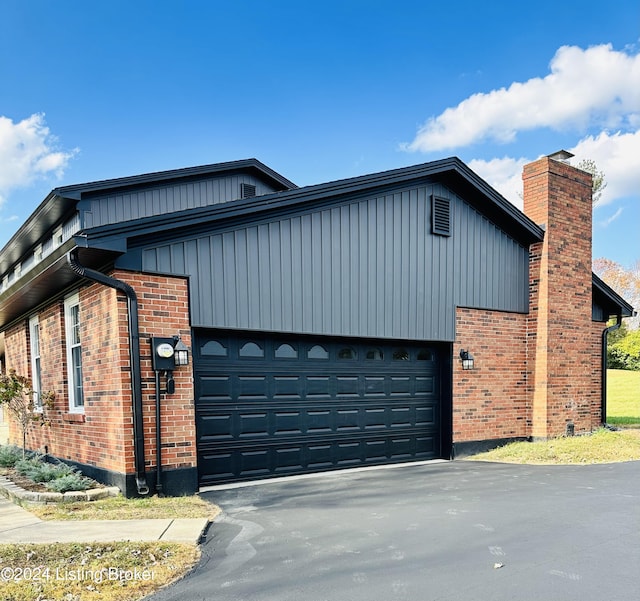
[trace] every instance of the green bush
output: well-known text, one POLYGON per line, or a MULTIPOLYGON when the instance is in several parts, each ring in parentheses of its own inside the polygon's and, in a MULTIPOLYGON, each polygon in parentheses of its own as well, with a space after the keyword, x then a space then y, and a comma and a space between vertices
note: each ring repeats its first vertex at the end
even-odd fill
POLYGON ((49 483, 68 476, 78 474, 76 469, 64 463, 52 464, 45 461, 39 456, 34 456, 27 459, 21 459, 15 463, 15 471, 36 483, 49 483))
POLYGON ((13 468, 17 462, 21 460, 23 456, 23 453, 21 449, 13 445, 4 445, 0 447, 0 467, 6 467, 13 468))
POLYGON ((14 467, 17 472, 21 475, 32 480, 33 480, 32 475, 34 475, 39 468, 42 461, 37 457, 27 457, 29 458, 21 459, 16 462, 14 467))
POLYGON ((79 491, 86 490, 92 487, 93 483, 92 481, 82 476, 80 473, 75 472, 64 475, 46 483, 45 485, 47 489, 57 492, 63 493, 71 491, 79 491))
POLYGON ((635 330, 627 333, 622 339, 608 347, 608 367, 612 369, 619 369, 640 371, 640 330, 635 330))

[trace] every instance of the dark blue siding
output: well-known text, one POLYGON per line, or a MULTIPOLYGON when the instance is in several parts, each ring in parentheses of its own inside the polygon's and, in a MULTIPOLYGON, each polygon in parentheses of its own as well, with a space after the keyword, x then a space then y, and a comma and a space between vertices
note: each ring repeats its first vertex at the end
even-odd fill
POLYGON ((455 307, 460 306, 519 312, 528 311, 528 251, 443 186, 426 186, 404 189, 298 215, 281 217, 272 221, 143 249, 143 270, 191 275, 192 323, 193 327, 217 327, 350 336, 451 341, 455 339, 455 307), (453 229, 451 237, 431 235, 430 198, 433 193, 452 199, 453 229))
POLYGON ((258 196, 275 192, 274 188, 250 174, 240 174, 169 185, 163 185, 138 191, 131 191, 113 195, 95 197, 86 201, 87 205, 83 214, 85 228, 89 228, 184 210, 212 205, 239 199, 241 183, 255 185, 258 196))

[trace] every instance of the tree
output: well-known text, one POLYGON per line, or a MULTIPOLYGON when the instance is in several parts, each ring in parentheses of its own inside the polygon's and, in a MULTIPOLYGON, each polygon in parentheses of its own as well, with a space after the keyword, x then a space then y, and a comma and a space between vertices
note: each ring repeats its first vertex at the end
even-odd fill
POLYGON ((603 192, 607 185, 604 172, 599 170, 594 160, 590 159, 583 159, 577 164, 577 168, 592 174, 592 204, 595 206, 601 198, 603 192))
MULTIPOLYGON (((597 275, 637 310, 640 310, 640 260, 638 260, 628 269, 617 263, 609 259, 603 258, 598 258, 593 261, 592 268, 597 275)), ((640 317, 636 316, 625 320, 629 330, 639 329, 640 324, 640 317)))
POLYGON ((45 425, 49 424, 45 414, 45 409, 53 406, 54 392, 45 393, 41 396, 43 411, 35 411, 34 398, 35 393, 29 379, 19 375, 13 369, 7 374, 0 374, 0 403, 7 407, 12 418, 16 421, 22 432, 22 438, 23 458, 26 453, 26 439, 29 428, 36 422, 45 425))

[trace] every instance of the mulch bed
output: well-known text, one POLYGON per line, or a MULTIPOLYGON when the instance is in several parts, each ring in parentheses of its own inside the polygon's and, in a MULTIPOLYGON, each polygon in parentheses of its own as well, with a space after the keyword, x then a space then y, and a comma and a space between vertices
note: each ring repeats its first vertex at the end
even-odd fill
POLYGON ((0 474, 18 486, 28 491, 39 492, 52 492, 42 483, 37 483, 21 475, 15 470, 11 468, 0 468, 0 474))

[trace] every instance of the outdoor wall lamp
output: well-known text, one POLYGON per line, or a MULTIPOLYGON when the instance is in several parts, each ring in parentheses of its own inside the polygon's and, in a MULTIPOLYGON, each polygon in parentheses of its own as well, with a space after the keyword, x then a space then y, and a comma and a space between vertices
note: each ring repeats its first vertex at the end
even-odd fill
POLYGON ((462 370, 474 370, 474 359, 468 350, 460 349, 460 359, 462 363, 462 370))
POLYGON ((189 364, 189 352, 188 347, 184 344, 179 336, 174 337, 174 345, 173 349, 174 353, 174 362, 175 366, 183 366, 189 364))

